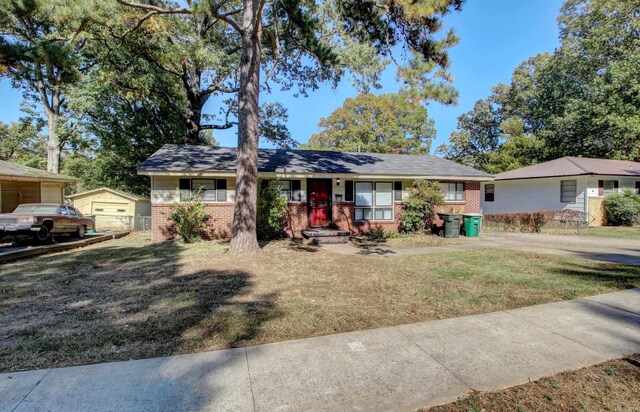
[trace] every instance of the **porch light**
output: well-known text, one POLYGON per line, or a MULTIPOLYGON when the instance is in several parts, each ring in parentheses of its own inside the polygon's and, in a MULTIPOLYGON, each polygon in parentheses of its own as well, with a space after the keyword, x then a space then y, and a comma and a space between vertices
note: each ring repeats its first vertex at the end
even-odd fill
POLYGON ((339 186, 340 184, 340 178, 336 178, 336 185, 339 186))

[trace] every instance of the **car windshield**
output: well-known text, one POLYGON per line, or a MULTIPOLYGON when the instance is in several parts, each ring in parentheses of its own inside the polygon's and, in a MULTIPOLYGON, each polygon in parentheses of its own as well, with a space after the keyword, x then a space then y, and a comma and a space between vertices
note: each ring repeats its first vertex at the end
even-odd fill
POLYGON ((58 209, 59 209, 57 205, 40 205, 34 204, 36 205, 23 204, 25 205, 19 205, 14 211, 14 213, 31 213, 54 214, 58 214, 58 209))

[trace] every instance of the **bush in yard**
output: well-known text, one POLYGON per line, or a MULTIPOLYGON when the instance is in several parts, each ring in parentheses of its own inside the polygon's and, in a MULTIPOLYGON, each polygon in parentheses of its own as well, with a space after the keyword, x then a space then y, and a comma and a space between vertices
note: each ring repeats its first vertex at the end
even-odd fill
POLYGON ((192 243, 200 239, 206 230, 206 221, 211 217, 205 210, 205 205, 200 199, 200 193, 198 192, 184 199, 179 203, 174 203, 171 207, 171 212, 167 219, 174 222, 180 237, 185 243, 192 243))
POLYGON ((436 182, 427 180, 415 180, 412 186, 409 190, 409 195, 404 202, 404 209, 401 218, 401 230, 404 232, 414 232, 423 231, 427 229, 431 230, 432 223, 435 218, 435 208, 440 205, 444 205, 443 187, 436 182))
POLYGON ((614 193, 610 195, 605 199, 604 204, 608 223, 617 226, 632 226, 640 220, 640 196, 630 189, 626 189, 619 193, 614 193))
POLYGON ((288 206, 288 200, 280 191, 274 180, 267 181, 261 181, 258 186, 257 205, 257 237, 261 240, 267 240, 282 237, 286 226, 286 217, 288 206))

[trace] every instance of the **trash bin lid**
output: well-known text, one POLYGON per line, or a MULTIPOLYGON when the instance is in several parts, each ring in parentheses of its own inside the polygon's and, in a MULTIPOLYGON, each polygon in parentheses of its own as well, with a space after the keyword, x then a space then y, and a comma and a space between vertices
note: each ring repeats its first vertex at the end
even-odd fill
POLYGON ((483 215, 479 213, 466 213, 462 216, 467 217, 482 217, 483 215))

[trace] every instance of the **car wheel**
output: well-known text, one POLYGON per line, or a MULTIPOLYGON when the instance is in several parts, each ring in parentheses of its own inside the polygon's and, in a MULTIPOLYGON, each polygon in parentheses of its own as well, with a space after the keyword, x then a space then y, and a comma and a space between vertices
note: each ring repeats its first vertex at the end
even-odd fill
POLYGON ((80 239, 84 238, 84 237, 86 233, 86 227, 83 225, 81 225, 78 229, 75 234, 75 238, 76 237, 80 239))
POLYGON ((51 239, 51 233, 48 227, 43 225, 40 229, 36 234, 35 237, 38 242, 42 243, 46 243, 50 241, 51 239))

